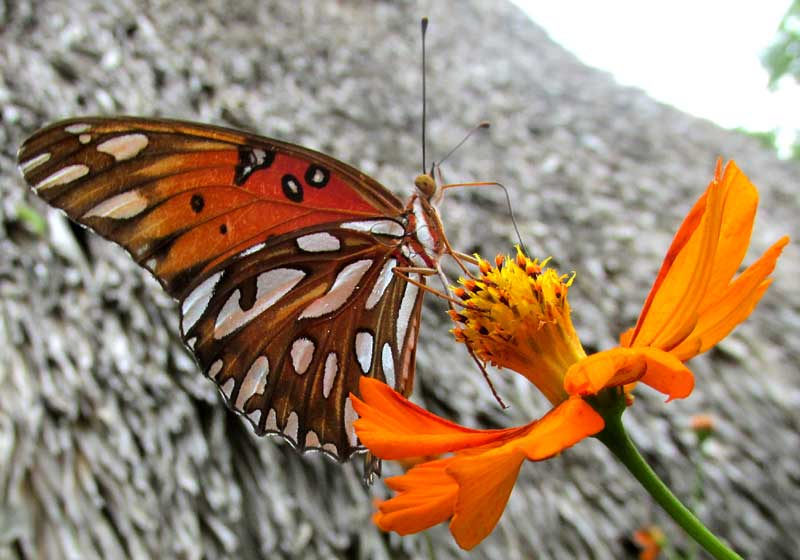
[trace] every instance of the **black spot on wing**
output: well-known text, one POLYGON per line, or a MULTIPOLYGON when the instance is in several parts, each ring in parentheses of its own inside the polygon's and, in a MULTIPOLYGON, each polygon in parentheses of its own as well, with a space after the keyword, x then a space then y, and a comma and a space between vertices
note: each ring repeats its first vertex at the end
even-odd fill
POLYGON ((326 186, 330 179, 330 173, 327 169, 315 164, 310 164, 306 172, 304 178, 308 185, 315 188, 322 188, 326 186))
POLYGON ((290 200, 294 202, 302 202, 303 198, 303 189, 302 185, 294 175, 289 174, 285 174, 282 178, 281 182, 284 195, 290 200))
POLYGON ((273 163, 275 159, 275 154, 274 150, 267 150, 243 146, 239 146, 239 161, 235 169, 234 184, 241 187, 247 180, 251 174, 258 170, 269 168, 273 163))
POLYGON ((199 214, 203 210, 205 202, 203 196, 198 194, 196 194, 191 197, 190 204, 193 211, 199 214))

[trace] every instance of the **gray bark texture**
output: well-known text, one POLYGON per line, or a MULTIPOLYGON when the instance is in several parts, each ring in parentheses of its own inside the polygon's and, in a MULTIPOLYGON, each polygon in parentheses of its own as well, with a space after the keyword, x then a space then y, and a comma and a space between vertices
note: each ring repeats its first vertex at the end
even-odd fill
MULTIPOLYGON (((362 169, 405 197, 421 160, 419 19, 429 14, 429 152, 438 159, 481 119, 493 125, 458 151, 443 167, 449 182, 492 180, 507 184, 523 239, 534 256, 552 256, 562 272, 578 271, 570 298, 577 327, 588 352, 611 347, 636 318, 671 238, 685 213, 709 183, 717 155, 734 158, 760 189, 761 205, 747 264, 783 233, 798 239, 798 164, 782 162, 754 140, 665 106, 574 59, 512 5, 488 0, 420 2, 301 1, 5 1, 0 6, 0 558, 466 558, 443 525, 407 538, 383 534, 371 524, 372 499, 389 495, 382 482, 367 490, 360 483, 360 464, 336 464, 321 455, 299 456, 277 439, 258 438, 227 409, 179 340, 177 306, 121 249, 76 227, 29 192, 15 166, 15 152, 24 137, 55 119, 86 114, 165 116, 245 128, 322 150, 362 169), (37 232, 30 208, 43 217, 47 227, 37 232)), ((677 495, 689 501, 695 487, 696 439, 687 424, 692 413, 712 413, 718 422, 704 462, 703 496, 694 505, 700 517, 747 558, 793 558, 800 549, 800 382, 800 256, 791 244, 778 264, 773 285, 753 315, 717 348, 690 362, 698 383, 690 399, 664 404, 661 396, 643 389, 626 417, 632 437, 677 495)), ((587 440, 548 462, 526 463, 503 517, 493 534, 472 553, 479 558, 622 558, 631 556, 630 535, 641 526, 657 523, 676 547, 687 548, 687 540, 597 441, 587 440)), ((501 411, 479 372, 452 338, 442 302, 427 300, 419 346, 415 400, 437 413, 475 428, 526 424, 549 409, 545 399, 520 377, 505 371, 493 373, 494 384, 511 408, 501 411)), ((515 238, 502 191, 476 189, 448 193, 442 215, 453 246, 489 257, 513 251, 515 238)), ((727 41, 723 22, 708 22, 714 40, 727 41)))

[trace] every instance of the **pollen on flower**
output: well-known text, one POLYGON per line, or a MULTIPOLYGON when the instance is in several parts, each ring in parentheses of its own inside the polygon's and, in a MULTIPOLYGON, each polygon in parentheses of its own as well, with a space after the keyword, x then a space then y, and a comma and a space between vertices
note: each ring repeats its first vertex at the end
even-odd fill
POLYGON ((529 259, 518 247, 515 259, 498 254, 494 265, 476 255, 480 274, 478 278, 460 279, 461 286, 453 289, 453 294, 464 302, 464 309, 450 314, 453 321, 459 325, 453 332, 456 340, 468 344, 479 358, 496 366, 515 370, 526 376, 554 403, 559 403, 568 397, 563 386, 563 377, 569 366, 585 356, 571 322, 567 293, 575 275, 560 275, 555 269, 546 267, 550 259, 541 262, 529 259))

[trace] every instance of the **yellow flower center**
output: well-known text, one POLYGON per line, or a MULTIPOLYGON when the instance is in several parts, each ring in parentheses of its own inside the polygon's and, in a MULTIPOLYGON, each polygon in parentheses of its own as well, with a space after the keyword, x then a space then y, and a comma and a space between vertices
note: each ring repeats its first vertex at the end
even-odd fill
POLYGON ((537 386, 555 406, 569 397, 563 386, 564 376, 570 366, 586 356, 571 321, 567 293, 575 275, 559 275, 555 269, 547 267, 549 258, 541 262, 527 258, 518 247, 516 258, 497 256, 494 266, 479 257, 480 278, 458 280, 462 287, 454 288, 454 294, 464 302, 464 308, 459 311, 451 311, 451 317, 459 326, 452 331, 458 341, 466 343, 480 359, 498 367, 511 369, 520 373, 537 386))

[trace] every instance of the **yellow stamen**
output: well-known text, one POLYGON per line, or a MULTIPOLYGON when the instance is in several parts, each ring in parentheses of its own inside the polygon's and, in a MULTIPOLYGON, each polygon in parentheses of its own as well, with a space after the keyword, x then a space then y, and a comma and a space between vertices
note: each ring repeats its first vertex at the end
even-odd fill
POLYGON ((563 382, 564 376, 571 365, 586 356, 571 322, 567 293, 575 276, 561 275, 554 269, 545 267, 549 259, 542 262, 529 259, 517 248, 516 259, 499 256, 495 259, 495 266, 476 255, 481 276, 477 279, 461 279, 462 288, 455 288, 454 293, 465 301, 465 309, 451 313, 451 318, 460 326, 453 331, 457 340, 468 344, 480 359, 500 367, 512 369, 521 373, 538 387, 552 403, 559 404, 568 398, 563 382))

